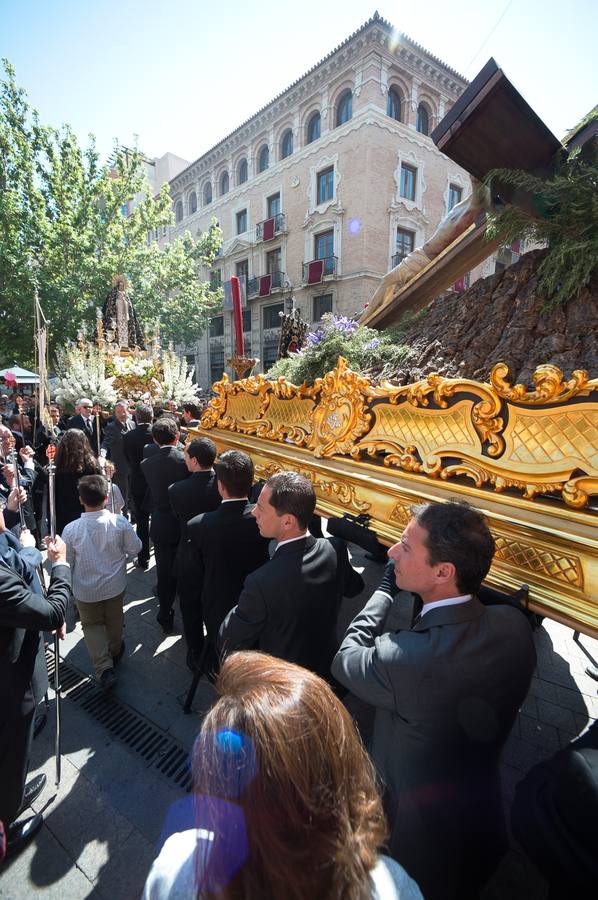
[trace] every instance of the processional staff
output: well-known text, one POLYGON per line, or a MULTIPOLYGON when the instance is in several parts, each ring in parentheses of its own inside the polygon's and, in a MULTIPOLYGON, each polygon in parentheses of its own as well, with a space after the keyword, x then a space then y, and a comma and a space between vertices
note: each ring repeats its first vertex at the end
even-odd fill
POLYGON ((17 498, 21 530, 26 528, 25 516, 22 502, 20 498, 20 477, 18 465, 18 455, 16 449, 16 441, 14 437, 10 437, 9 440, 10 450, 8 460, 13 467, 14 481, 14 487, 17 492, 17 498))
MULTIPOLYGON (((61 777, 61 737, 60 682, 59 667, 60 663, 59 650, 59 630, 54 631, 54 682, 56 717, 56 732, 55 745, 56 771, 55 784, 58 789, 61 777)), ((48 490, 50 537, 53 542, 56 537, 56 513, 55 490, 55 470, 54 459, 56 452, 56 444, 50 444, 46 449, 46 455, 48 459, 48 490)), ((40 574, 45 591, 45 583, 42 570, 40 574)))

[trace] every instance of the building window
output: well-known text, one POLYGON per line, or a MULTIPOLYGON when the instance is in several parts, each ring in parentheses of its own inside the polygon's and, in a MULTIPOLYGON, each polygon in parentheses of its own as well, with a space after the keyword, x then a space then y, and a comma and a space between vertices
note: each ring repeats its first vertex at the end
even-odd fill
POLYGON ((241 184, 245 183, 248 179, 248 166, 247 159, 243 157, 240 161, 238 165, 238 183, 241 184))
POLYGON ((427 109, 421 104, 417 107, 416 127, 418 132, 428 136, 429 133, 429 115, 427 109))
POLYGON ((401 164, 400 187, 400 197, 413 201, 415 200, 416 192, 416 183, 417 169, 414 167, 403 163, 401 164))
POLYGON ((197 212, 197 196, 195 192, 192 192, 189 199, 189 211, 191 215, 197 212))
POLYGON ((212 201, 212 187, 210 182, 208 182, 204 185, 203 192, 203 205, 209 205, 212 201))
POLYGON ((221 176, 220 181, 220 196, 223 196, 229 192, 229 177, 228 172, 225 171, 221 176))
POLYGON ((175 206, 175 217, 176 223, 180 223, 183 218, 183 204, 181 200, 178 200, 175 206))
POLYGON ((321 204, 334 197, 334 167, 330 167, 317 174, 317 190, 318 204, 321 204))
POLYGON ((224 319, 223 315, 219 315, 211 318, 209 326, 209 335, 212 339, 212 337, 219 337, 224 335, 224 319))
POLYGON ((281 271, 281 250, 282 249, 278 248, 267 253, 266 262, 267 260, 267 274, 273 274, 281 271))
POLYGON ((411 231, 397 226, 396 239, 396 250, 394 264, 397 265, 414 250, 415 233, 411 231))
POLYGON ((321 130, 321 119, 319 111, 312 114, 309 120, 307 128, 307 144, 311 143, 320 138, 321 130))
POLYGON ((397 90, 393 88, 390 88, 387 97, 387 115, 392 118, 398 121, 401 121, 401 106, 400 97, 397 90))
POLYGON ((461 202, 462 196, 462 188, 454 184, 449 184, 448 205, 448 209, 449 211, 456 205, 461 202))
POLYGON ((280 200, 280 193, 277 193, 267 198, 267 212, 268 218, 272 218, 280 214, 281 207, 280 200))
POLYGON ((248 273, 248 260, 246 259, 240 261, 236 263, 235 268, 235 273, 236 275, 245 287, 245 291, 247 289, 248 273))
POLYGON ((224 350, 211 349, 210 354, 210 379, 211 383, 221 380, 224 370, 224 350))
POLYGON ((210 272, 210 278, 209 280, 210 290, 214 291, 218 290, 221 286, 221 273, 220 269, 215 269, 210 272))
POLYGON ((260 150, 258 158, 258 172, 261 173, 267 170, 269 166, 269 150, 267 145, 264 145, 260 150))
POLYGON ((264 306, 262 312, 262 318, 264 330, 276 328, 280 328, 281 324, 281 319, 279 313, 284 312, 284 305, 281 303, 279 304, 264 306))
POLYGON ((236 232, 238 235, 247 232, 247 210, 243 209, 236 213, 236 232))
POLYGON ((313 298, 313 317, 312 322, 315 323, 319 322, 324 314, 333 312, 333 298, 332 294, 325 294, 313 298))
POLYGON ((322 274, 327 275, 334 274, 334 233, 332 229, 321 233, 315 236, 315 259, 324 261, 323 271, 322 274))
POLYGON ((284 133, 282 137, 281 146, 281 158, 284 159, 290 156, 293 152, 293 134, 291 129, 287 129, 284 133))
POLYGON ((339 99, 337 108, 336 125, 339 126, 349 121, 352 117, 352 92, 348 90, 343 93, 339 99))
POLYGON ((251 310, 247 309, 246 310, 242 310, 243 330, 245 333, 249 332, 250 334, 252 327, 252 319, 251 310))

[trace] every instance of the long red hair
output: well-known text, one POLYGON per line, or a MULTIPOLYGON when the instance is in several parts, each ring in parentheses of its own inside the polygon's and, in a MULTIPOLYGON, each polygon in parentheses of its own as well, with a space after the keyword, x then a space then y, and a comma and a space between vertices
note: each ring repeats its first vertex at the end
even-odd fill
POLYGON ((238 652, 225 658, 216 685, 220 698, 207 715, 195 745, 193 765, 199 827, 207 828, 212 837, 207 862, 198 863, 198 897, 223 900, 363 900, 372 896, 368 873, 377 861, 377 850, 386 836, 386 825, 372 765, 347 710, 322 679, 301 667, 258 652, 238 652))

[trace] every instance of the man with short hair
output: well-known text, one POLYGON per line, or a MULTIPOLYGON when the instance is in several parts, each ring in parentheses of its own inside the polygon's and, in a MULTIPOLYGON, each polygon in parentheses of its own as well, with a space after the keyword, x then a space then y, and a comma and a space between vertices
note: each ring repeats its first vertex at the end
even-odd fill
POLYGON ((157 453, 158 447, 152 443, 151 426, 153 418, 153 410, 148 404, 138 403, 135 409, 136 428, 128 431, 122 438, 122 448, 129 468, 130 484, 130 497, 136 525, 137 535, 143 544, 137 558, 136 565, 145 571, 148 567, 150 555, 149 538, 149 513, 144 502, 146 493, 148 489, 146 481, 141 471, 141 463, 146 446, 150 445, 157 453))
POLYGON ((121 400, 116 403, 114 410, 114 417, 106 427, 100 450, 100 463, 103 464, 103 460, 107 458, 111 460, 115 467, 115 471, 112 479, 119 488, 124 500, 123 514, 127 515, 129 504, 129 465, 124 449, 123 442, 124 436, 135 429, 135 423, 130 419, 128 410, 129 406, 127 401, 121 400))
POLYGON ((126 561, 140 551, 141 543, 130 523, 122 516, 112 513, 105 508, 109 488, 107 479, 100 474, 81 477, 78 483, 79 500, 84 509, 81 517, 65 526, 62 536, 67 544, 67 559, 73 571, 73 588, 80 616, 83 634, 94 668, 96 677, 104 690, 112 689, 116 682, 114 666, 124 654, 123 627, 124 623, 123 600, 126 583, 126 561))
POLYGON ((184 455, 177 447, 179 434, 176 422, 172 417, 164 416, 156 420, 152 428, 152 437, 159 450, 148 456, 148 449, 144 449, 144 458, 141 463, 141 470, 148 487, 148 497, 151 509, 150 536, 153 540, 157 572, 157 593, 160 606, 157 619, 165 634, 172 634, 174 615, 173 608, 177 586, 177 579, 174 566, 180 531, 179 522, 170 505, 168 490, 170 485, 188 478, 190 474, 185 463, 184 455))
POLYGON ((268 559, 268 539, 261 536, 252 513, 253 507, 248 498, 253 483, 254 469, 252 459, 243 451, 229 450, 221 454, 215 466, 218 488, 222 501, 217 509, 194 517, 188 523, 187 528, 193 557, 203 571, 203 583, 201 600, 208 641, 211 647, 215 647, 219 627, 227 614, 237 603, 246 576, 268 559))
POLYGON ((187 524, 193 517, 216 509, 220 505, 221 499, 213 466, 216 455, 216 446, 207 436, 190 440, 184 451, 185 462, 191 477, 169 486, 169 496, 172 509, 179 519, 180 537, 176 560, 176 567, 178 579, 178 593, 180 601, 184 632, 188 650, 187 656, 189 667, 193 669, 200 657, 204 642, 203 627, 203 612, 201 603, 203 568, 189 544, 187 524))
POLYGON ((336 649, 334 634, 338 611, 343 592, 358 593, 363 585, 360 579, 354 592, 346 586, 354 573, 350 566, 345 544, 337 539, 315 538, 308 532, 308 524, 315 511, 316 497, 312 483, 305 477, 295 472, 282 472, 271 477, 263 488, 253 511, 261 536, 278 541, 272 559, 247 576, 236 607, 228 614, 220 629, 218 644, 220 650, 256 649, 301 665, 330 680, 330 665, 336 649))
POLYGON ((94 453, 98 452, 94 426, 94 418, 92 414, 93 404, 89 398, 82 398, 76 401, 75 407, 76 413, 67 421, 67 429, 75 428, 83 431, 87 437, 94 453))
POLYGON ((193 402, 188 402, 183 405, 183 423, 186 428, 194 428, 198 427, 201 414, 201 410, 197 404, 193 402))
POLYGON ((358 697, 376 707, 372 755, 386 790, 387 810, 391 826, 390 851, 417 882, 427 900, 468 900, 477 896, 506 849, 506 833, 501 802, 499 755, 529 687, 536 658, 530 627, 524 615, 510 605, 483 606, 475 596, 489 570, 496 545, 483 515, 464 503, 450 502, 416 506, 400 541, 389 550, 399 591, 397 597, 389 579, 382 584, 349 628, 331 667, 335 677, 358 697), (412 602, 415 593, 424 604, 411 629, 399 626, 404 607, 412 602))

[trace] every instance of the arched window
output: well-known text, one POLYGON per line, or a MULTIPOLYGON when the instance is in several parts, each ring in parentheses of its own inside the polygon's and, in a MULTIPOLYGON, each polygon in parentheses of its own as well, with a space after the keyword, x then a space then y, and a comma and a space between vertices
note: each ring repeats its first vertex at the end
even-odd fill
POLYGON ((227 194, 229 190, 229 176, 227 170, 221 175, 220 182, 220 196, 227 194))
POLYGON ((337 107, 336 125, 339 126, 349 121, 352 117, 352 92, 348 90, 343 93, 339 99, 337 107))
POLYGON ((390 88, 387 97, 387 115, 392 118, 398 121, 401 121, 401 103, 398 91, 394 88, 390 88))
POLYGON ((420 104, 417 109, 417 113, 416 126, 418 132, 428 136, 429 133, 429 115, 427 110, 424 105, 420 104))
POLYGON ((263 145, 259 152, 258 161, 258 172, 261 173, 267 170, 269 166, 269 150, 267 145, 263 145))
POLYGON ((281 158, 284 159, 290 156, 293 152, 293 134, 291 129, 287 129, 284 133, 282 137, 281 144, 281 158))
POLYGON ((307 128, 307 144, 311 143, 318 139, 319 139, 321 131, 321 119, 319 111, 312 114, 309 120, 307 128))
POLYGON ((194 190, 190 195, 189 202, 189 213, 192 214, 197 212, 197 196, 194 190))
POLYGON ((245 183, 248 179, 248 164, 246 158, 242 158, 238 165, 238 184, 245 183))
POLYGON ((204 185, 203 192, 203 202, 204 206, 210 204, 212 201, 212 187, 210 182, 208 182, 204 185))
POLYGON ((176 223, 180 223, 183 218, 183 205, 182 200, 177 200, 175 207, 175 217, 176 223))

